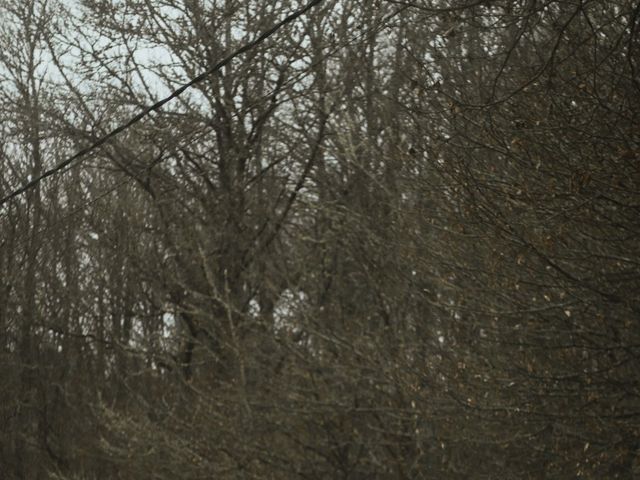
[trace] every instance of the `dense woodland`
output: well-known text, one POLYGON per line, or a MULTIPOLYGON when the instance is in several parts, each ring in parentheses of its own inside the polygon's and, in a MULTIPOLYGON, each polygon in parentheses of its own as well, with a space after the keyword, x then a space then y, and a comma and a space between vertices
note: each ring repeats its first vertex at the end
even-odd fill
MULTIPOLYGON (((178 479, 639 479, 640 470, 640 3, 636 0, 324 0, 268 38, 122 133, 0 207, 0 478, 9 480, 178 479)), ((301 0, 0 0, 0 196, 5 196, 130 119, 304 5, 301 0)))

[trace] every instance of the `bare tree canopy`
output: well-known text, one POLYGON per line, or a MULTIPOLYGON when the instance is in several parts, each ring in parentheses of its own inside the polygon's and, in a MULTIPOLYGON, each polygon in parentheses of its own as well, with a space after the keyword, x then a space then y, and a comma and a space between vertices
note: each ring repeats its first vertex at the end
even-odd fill
POLYGON ((502 0, 480 1, 426 0, 0 0, 0 405, 0 477, 10 479, 494 479, 640 479, 640 185, 640 3, 629 0, 502 0))

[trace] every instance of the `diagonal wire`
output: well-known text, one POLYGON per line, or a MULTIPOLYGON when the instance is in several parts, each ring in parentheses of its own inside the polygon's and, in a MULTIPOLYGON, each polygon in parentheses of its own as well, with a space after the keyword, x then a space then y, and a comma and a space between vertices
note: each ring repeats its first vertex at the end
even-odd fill
MULTIPOLYGON (((360 32, 348 40, 338 45, 334 46, 318 60, 314 62, 307 68, 286 81, 282 85, 271 90, 254 101, 244 110, 249 110, 265 100, 273 96, 278 90, 301 81, 310 74, 314 67, 327 60, 331 56, 361 39, 373 33, 377 33, 387 27, 390 20, 394 18, 408 8, 405 6, 397 9, 385 16, 374 26, 366 30, 360 32)), ((44 226, 40 228, 39 233, 43 234, 53 229, 72 217, 82 212, 87 208, 97 203, 123 187, 135 181, 134 177, 126 176, 126 177, 114 183, 101 193, 95 197, 68 212, 55 222, 44 226)), ((275 165, 269 165, 268 167, 260 171, 246 183, 247 187, 275 165)), ((158 163, 162 162, 164 158, 158 162, 146 168, 147 171, 158 163)), ((237 117, 240 113, 234 112, 232 116, 237 117)))
POLYGON ((90 145, 80 150, 73 155, 60 162, 53 167, 7 195, 0 200, 0 208, 8 202, 36 186, 43 180, 58 173, 67 167, 71 168, 73 163, 79 164, 78 160, 104 144, 109 140, 125 130, 136 124, 151 113, 160 109, 167 103, 180 95, 189 88, 204 81, 209 76, 229 64, 232 60, 254 48, 275 33, 284 26, 292 22, 323 1, 321 0, 311 0, 308 4, 289 15, 269 29, 265 31, 255 39, 236 50, 205 71, 164 98, 150 106, 144 108, 127 122, 115 128, 98 139, 90 145))

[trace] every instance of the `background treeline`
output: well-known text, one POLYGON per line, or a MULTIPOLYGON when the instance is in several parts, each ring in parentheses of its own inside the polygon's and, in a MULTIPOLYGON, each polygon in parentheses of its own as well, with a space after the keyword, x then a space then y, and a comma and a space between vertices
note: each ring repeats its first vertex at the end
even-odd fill
MULTIPOLYGON (((551 0, 325 0, 311 12, 72 167, 5 205, 0 213, 0 477, 4 479, 502 479, 640 479, 640 5, 637 1, 551 0)), ((303 4, 293 0, 0 0, 0 193, 4 195, 91 142, 207 68, 303 4)))

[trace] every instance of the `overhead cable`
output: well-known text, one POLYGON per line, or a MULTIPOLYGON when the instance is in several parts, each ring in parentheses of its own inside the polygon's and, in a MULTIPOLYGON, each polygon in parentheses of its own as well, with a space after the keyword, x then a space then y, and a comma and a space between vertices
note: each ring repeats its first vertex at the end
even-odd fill
POLYGON ((323 1, 321 0, 311 0, 307 5, 292 13, 269 29, 265 31, 255 39, 239 48, 208 69, 174 91, 166 97, 151 105, 144 108, 127 122, 113 129, 88 146, 82 149, 29 181, 24 185, 3 197, 0 201, 0 208, 8 202, 33 188, 45 179, 60 172, 74 163, 89 153, 98 148, 114 137, 136 124, 151 113, 158 110, 167 103, 180 95, 189 88, 204 81, 209 76, 228 64, 237 57, 249 51, 274 34, 284 26, 292 22, 323 1))

